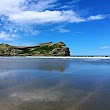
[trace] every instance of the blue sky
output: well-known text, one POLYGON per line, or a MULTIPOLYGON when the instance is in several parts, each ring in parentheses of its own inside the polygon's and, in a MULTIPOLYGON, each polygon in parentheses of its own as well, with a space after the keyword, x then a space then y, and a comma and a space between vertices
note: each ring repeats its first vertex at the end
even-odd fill
POLYGON ((7 43, 13 45, 25 45, 23 46, 32 45, 36 45, 40 43, 48 42, 52 41, 54 43, 62 41, 66 43, 66 45, 70 48, 71 52, 71 55, 110 55, 110 0, 58 0, 4 0, 0 2, 0 43, 7 43))

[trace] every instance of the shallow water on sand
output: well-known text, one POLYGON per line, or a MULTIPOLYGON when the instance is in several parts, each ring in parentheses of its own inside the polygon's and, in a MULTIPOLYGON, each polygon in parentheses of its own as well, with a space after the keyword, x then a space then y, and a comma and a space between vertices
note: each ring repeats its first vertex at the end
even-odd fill
POLYGON ((43 59, 21 58, 2 58, 1 56, 0 61, 0 110, 110 110, 110 60, 93 60, 87 59, 89 60, 83 59, 80 60, 76 59, 43 59))

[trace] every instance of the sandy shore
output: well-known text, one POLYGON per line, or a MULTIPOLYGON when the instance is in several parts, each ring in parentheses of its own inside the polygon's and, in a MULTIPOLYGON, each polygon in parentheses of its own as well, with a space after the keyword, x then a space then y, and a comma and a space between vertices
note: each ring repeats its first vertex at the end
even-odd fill
POLYGON ((64 56, 9 56, 11 57, 0 56, 0 58, 31 58, 44 59, 98 59, 96 60, 101 59, 110 59, 110 57, 99 57, 101 56, 97 57, 78 57, 64 56))
POLYGON ((26 58, 42 58, 55 59, 110 59, 110 57, 61 57, 63 56, 59 57, 61 56, 56 57, 52 56, 26 56, 26 58))

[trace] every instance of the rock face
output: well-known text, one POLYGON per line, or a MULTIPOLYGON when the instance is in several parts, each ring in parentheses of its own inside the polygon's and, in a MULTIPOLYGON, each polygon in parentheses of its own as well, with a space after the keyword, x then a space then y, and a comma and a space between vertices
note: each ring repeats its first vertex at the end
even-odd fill
POLYGON ((52 50, 51 55, 54 56, 70 56, 70 53, 69 48, 64 47, 62 48, 57 48, 52 50))
POLYGON ((39 44, 35 46, 29 46, 25 47, 17 46, 13 46, 6 44, 0 44, 0 56, 70 56, 70 52, 68 47, 66 47, 66 45, 62 42, 61 42, 54 44, 51 42, 47 43, 45 43, 39 44))

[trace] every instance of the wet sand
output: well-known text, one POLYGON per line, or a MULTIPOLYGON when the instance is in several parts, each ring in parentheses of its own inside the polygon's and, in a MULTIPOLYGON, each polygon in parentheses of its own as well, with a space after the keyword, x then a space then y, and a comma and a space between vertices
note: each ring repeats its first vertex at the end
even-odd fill
POLYGON ((8 69, 5 67, 0 66, 1 67, 0 72, 0 110, 110 110, 110 85, 109 87, 110 81, 110 67, 109 69, 110 64, 109 61, 105 63, 97 61, 93 62, 94 61, 85 62, 87 61, 67 60, 52 60, 54 59, 46 60, 38 60, 32 59, 34 60, 27 59, 23 60, 19 59, 13 60, 0 59, 1 62, 14 65, 12 69, 12 67, 8 67, 8 69), (45 66, 49 66, 47 64, 51 65, 50 64, 53 63, 55 64, 51 67, 51 72, 50 69, 46 69, 45 66), (29 66, 31 65, 30 64, 26 65, 29 61, 32 66, 36 64, 34 68, 29 66), (63 71, 62 72, 59 68, 60 65, 61 69, 63 65, 63 71), (27 66, 22 68, 21 67, 21 66, 27 66), (56 64, 58 66, 53 66, 56 64), (39 64, 40 61, 40 66, 39 64))

